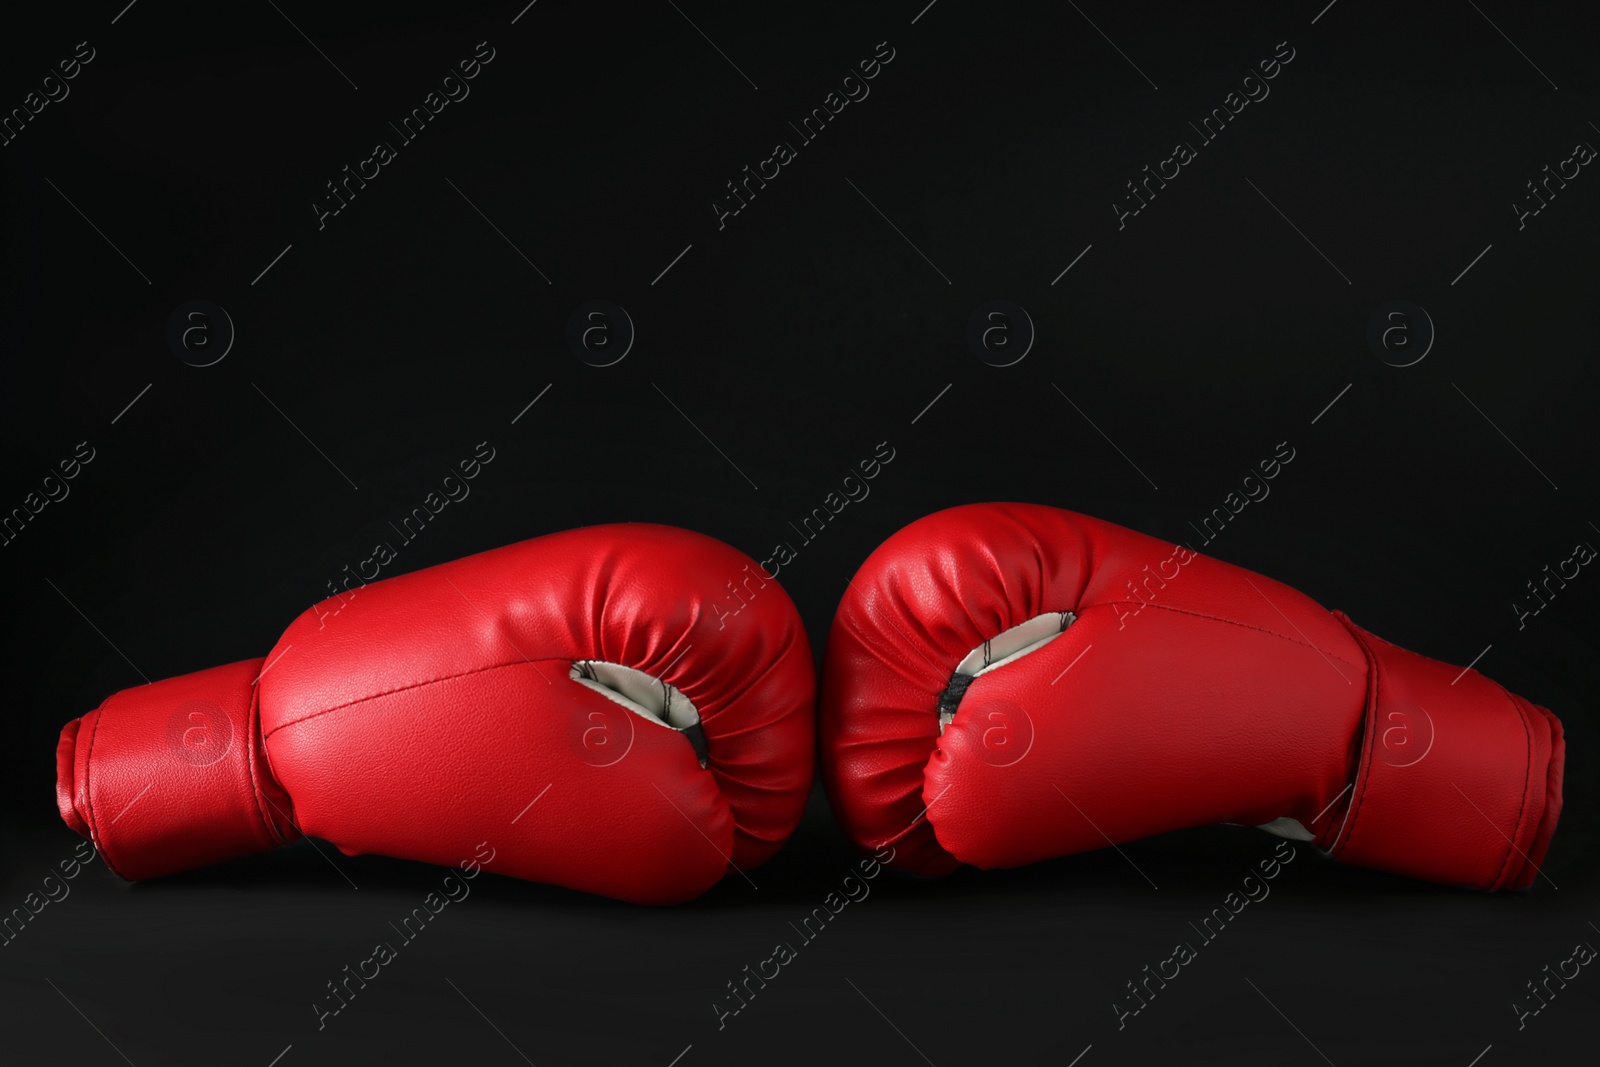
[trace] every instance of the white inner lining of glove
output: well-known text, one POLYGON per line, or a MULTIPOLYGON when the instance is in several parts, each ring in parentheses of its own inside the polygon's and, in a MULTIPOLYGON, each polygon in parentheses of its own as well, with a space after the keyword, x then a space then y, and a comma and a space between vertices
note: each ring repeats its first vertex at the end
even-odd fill
POLYGON ((618 664, 596 660, 580 660, 573 663, 569 675, 571 679, 595 691, 653 723, 682 731, 700 722, 697 709, 677 688, 639 670, 618 664))
POLYGON ((1312 841, 1316 838, 1304 825, 1295 818, 1284 816, 1278 818, 1267 824, 1258 824, 1256 828, 1286 839, 1300 841, 1312 841))
POLYGON ((1036 650, 1060 635, 1077 618, 1072 612, 1049 612, 1027 620, 1002 632, 971 651, 956 668, 956 672, 975 677, 1016 660, 1036 650))
MULTIPOLYGON (((955 668, 955 674, 976 678, 989 671, 1013 662, 1045 645, 1060 635, 1077 618, 1071 611, 1045 613, 1011 627, 973 649, 955 668)), ((941 711, 939 718, 940 733, 954 718, 954 711, 941 711)))

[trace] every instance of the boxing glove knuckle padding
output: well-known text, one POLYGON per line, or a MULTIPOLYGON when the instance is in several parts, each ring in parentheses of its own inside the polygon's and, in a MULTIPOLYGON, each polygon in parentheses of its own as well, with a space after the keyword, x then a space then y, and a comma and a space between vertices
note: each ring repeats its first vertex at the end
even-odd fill
POLYGON ((671 903, 698 895, 731 869, 747 869, 774 853, 798 823, 812 776, 814 674, 808 643, 796 610, 780 588, 750 599, 734 623, 717 617, 717 597, 750 560, 711 538, 669 527, 628 524, 558 533, 363 586, 333 611, 310 609, 290 626, 270 655, 121 692, 64 729, 58 751, 58 804, 68 825, 93 840, 113 869, 129 879, 159 876, 274 847, 303 833, 327 839, 349 854, 372 853, 452 865, 485 840, 495 849, 490 870, 635 901, 671 903))
POLYGON ((874 552, 850 584, 837 613, 827 649, 821 705, 822 770, 832 805, 851 836, 865 848, 894 844, 899 865, 930 875, 958 866, 1006 867, 1208 822, 1245 823, 1311 842, 1339 860, 1432 880, 1491 889, 1527 885, 1536 875, 1559 813, 1563 741, 1556 717, 1482 677, 1397 648, 1278 582, 1086 516, 1038 505, 990 504, 951 509, 911 524, 874 552))

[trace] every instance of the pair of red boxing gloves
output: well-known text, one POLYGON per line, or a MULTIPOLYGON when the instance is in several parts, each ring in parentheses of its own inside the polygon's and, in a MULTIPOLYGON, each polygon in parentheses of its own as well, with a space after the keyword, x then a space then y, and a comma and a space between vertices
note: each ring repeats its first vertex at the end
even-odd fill
POLYGON ((1022 504, 978 504, 941 512, 907 526, 873 553, 848 587, 828 640, 818 714, 812 654, 798 613, 777 582, 741 552, 703 535, 658 525, 606 525, 546 536, 361 587, 302 614, 268 656, 121 691, 63 730, 57 752, 59 811, 121 877, 140 880, 215 863, 313 835, 352 855, 370 853, 450 865, 472 858, 499 873, 648 904, 684 901, 772 856, 799 823, 812 780, 820 730, 821 771, 836 817, 862 848, 893 847, 893 866, 932 876, 966 865, 1000 869, 1205 823, 1246 823, 1310 843, 1341 861, 1483 890, 1528 886, 1538 871, 1559 814, 1563 737, 1556 717, 1483 677, 1392 646, 1280 582, 1072 511, 1022 504))

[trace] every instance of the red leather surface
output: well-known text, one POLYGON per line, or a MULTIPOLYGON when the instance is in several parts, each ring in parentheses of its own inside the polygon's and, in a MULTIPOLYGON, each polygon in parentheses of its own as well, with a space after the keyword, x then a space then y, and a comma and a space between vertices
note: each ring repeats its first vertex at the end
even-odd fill
MULTIPOLYGON (((235 737, 264 753, 263 777, 283 788, 284 821, 351 854, 370 852, 449 865, 494 850, 493 871, 641 902, 689 900, 735 866, 746 870, 771 855, 799 822, 814 763, 814 670, 807 640, 794 606, 776 582, 743 585, 756 565, 732 547, 686 530, 632 523, 590 528, 539 538, 368 585, 302 614, 266 658, 256 690, 259 723, 240 722, 235 737), (710 754, 704 769, 685 735, 639 716, 568 677, 574 659, 620 663, 669 682, 698 708, 710 754), (726 589, 730 580, 744 590, 742 611, 726 589)), ((117 798, 159 770, 157 791, 167 792, 170 756, 152 738, 159 712, 122 714, 138 693, 182 684, 221 702, 206 672, 117 695, 64 732, 62 746, 73 750, 68 792, 75 797, 89 784, 117 782, 117 798)), ((208 804, 227 810, 257 806, 250 784, 236 774, 170 788, 170 800, 146 809, 148 796, 101 836, 130 878, 182 869, 222 858, 198 843, 185 853, 179 831, 193 831, 208 804), (159 856, 148 855, 142 815, 172 808, 159 856)), ((241 831, 230 843, 237 853, 276 843, 241 831)), ((62 803, 67 823, 82 832, 87 804, 62 803)))
POLYGON ((95 711, 65 726, 57 749, 57 804, 68 826, 92 840, 110 868, 124 878, 142 880, 271 848, 298 836, 281 811, 284 795, 265 781, 265 766, 255 725, 254 683, 263 661, 250 660, 160 681, 112 695, 95 711))
POLYGON ((1434 661, 1388 657, 1379 668, 1379 689, 1409 678, 1433 715, 1436 751, 1403 772, 1394 766, 1411 758, 1373 749, 1375 715, 1390 708, 1376 701, 1367 649, 1338 617, 1281 583, 1087 516, 1031 504, 981 504, 941 511, 896 533, 867 560, 842 598, 827 648, 821 706, 822 770, 832 805, 852 837, 867 849, 894 842, 898 864, 925 874, 945 873, 960 863, 1003 868, 1189 826, 1221 822, 1261 824, 1286 815, 1299 820, 1329 848, 1355 804, 1356 830, 1334 850, 1343 859, 1415 876, 1488 888, 1525 883, 1542 855, 1559 808, 1560 735, 1554 719, 1470 672, 1460 685, 1439 690, 1434 661), (1036 615, 1068 611, 1078 618, 1053 642, 973 680, 941 737, 936 702, 957 664, 984 641, 1036 615))
POLYGON ((1487 888, 1521 887, 1532 883, 1559 813, 1563 742, 1560 723, 1551 713, 1511 694, 1481 675, 1419 656, 1365 632, 1340 615, 1369 653, 1369 714, 1361 761, 1344 820, 1330 831, 1326 843, 1340 860, 1443 881, 1487 888), (1478 831, 1492 826, 1501 836, 1472 848, 1441 848, 1433 843, 1452 839, 1463 825, 1478 831))

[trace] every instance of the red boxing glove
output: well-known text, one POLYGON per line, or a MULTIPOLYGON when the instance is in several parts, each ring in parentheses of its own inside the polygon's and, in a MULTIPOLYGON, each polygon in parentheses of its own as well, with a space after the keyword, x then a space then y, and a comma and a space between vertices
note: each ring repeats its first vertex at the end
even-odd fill
POLYGON ((347 854, 374 853, 447 865, 475 861, 493 871, 643 903, 680 902, 769 857, 795 828, 808 795, 814 758, 814 667, 803 626, 788 596, 746 556, 709 537, 670 527, 630 524, 595 527, 547 536, 371 584, 312 608, 292 624, 269 656, 124 690, 64 729, 58 750, 58 802, 64 821, 95 844, 112 870, 131 880, 159 876, 275 847, 302 833, 330 840, 347 854))
POLYGON ((842 600, 827 647, 821 710, 823 776, 833 807, 856 842, 869 849, 893 844, 898 864, 924 874, 944 874, 962 863, 1002 869, 1190 826, 1223 822, 1250 824, 1314 844, 1338 860, 1440 882, 1490 889, 1528 886, 1538 871, 1559 814, 1563 742, 1557 718, 1483 677, 1397 648, 1279 582, 1069 510, 1021 504, 982 504, 942 511, 900 530, 866 561, 842 600))

